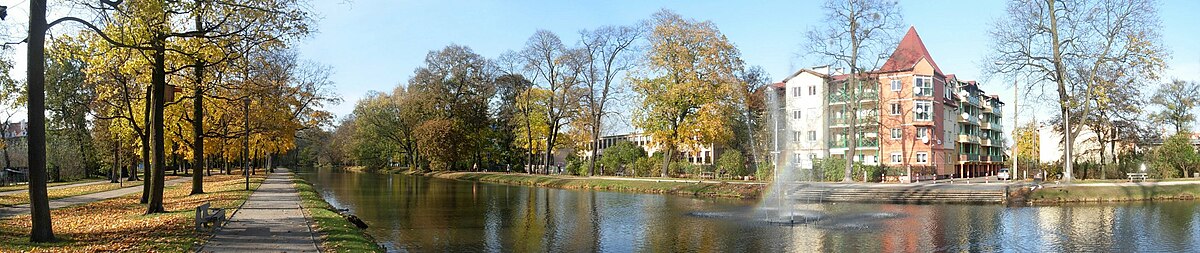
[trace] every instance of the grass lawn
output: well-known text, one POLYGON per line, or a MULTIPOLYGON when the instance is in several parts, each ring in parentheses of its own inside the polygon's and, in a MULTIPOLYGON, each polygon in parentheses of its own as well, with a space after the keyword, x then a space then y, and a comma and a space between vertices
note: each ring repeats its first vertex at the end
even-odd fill
MULTIPOLYGON (((85 179, 81 180, 62 182, 52 182, 47 184, 47 187, 51 187, 63 185, 74 184, 78 184, 94 182, 101 181, 105 181, 108 179, 85 179)), ((0 186, 0 192, 23 190, 28 188, 28 184, 19 184, 21 185, 16 185, 0 186)))
MULTIPOLYGON (((145 206, 139 203, 140 194, 132 194, 117 198, 53 210, 51 212, 53 228, 58 242, 43 244, 34 244, 29 241, 31 222, 28 214, 0 220, 0 252, 26 251, 79 252, 112 251, 119 252, 189 252, 209 237, 209 232, 196 232, 194 228, 194 208, 204 203, 211 203, 214 208, 227 208, 231 210, 241 205, 250 193, 244 190, 244 178, 239 175, 215 175, 204 179, 205 194, 189 195, 191 188, 189 183, 181 184, 166 188, 164 192, 164 208, 169 212, 144 216, 145 206)), ((252 178, 252 191, 262 182, 264 173, 252 178)))
POLYGON ((760 197, 766 185, 756 184, 705 183, 637 180, 620 180, 578 177, 555 176, 515 173, 483 173, 461 172, 447 172, 443 173, 430 173, 429 176, 451 179, 521 185, 570 189, 578 189, 667 194, 694 196, 735 198, 751 199, 760 197))
POLYGON ((1127 186, 1071 186, 1047 188, 1033 192, 1029 199, 1035 203, 1080 202, 1132 201, 1157 200, 1190 200, 1200 195, 1200 184, 1189 184, 1185 185, 1149 185, 1127 186))
POLYGON ((326 252, 384 252, 365 232, 352 224, 335 211, 331 205, 324 200, 311 184, 301 179, 293 177, 293 184, 299 192, 302 201, 302 205, 305 210, 314 221, 315 232, 319 233, 321 246, 326 252))
MULTIPOLYGON (((119 189, 124 187, 139 186, 143 184, 144 180, 139 181, 125 182, 122 184, 107 183, 79 186, 48 190, 48 196, 51 200, 88 194, 113 190, 119 189)), ((0 196, 0 207, 20 205, 29 203, 29 194, 15 194, 11 195, 0 196)), ((178 176, 166 176, 164 180, 172 180, 178 176)))

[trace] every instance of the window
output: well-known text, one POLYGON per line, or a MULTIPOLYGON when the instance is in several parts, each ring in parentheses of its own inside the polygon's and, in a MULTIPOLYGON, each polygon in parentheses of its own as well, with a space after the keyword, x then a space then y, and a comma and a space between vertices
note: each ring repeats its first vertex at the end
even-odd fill
POLYGON ((949 100, 952 99, 953 93, 952 85, 948 84, 946 84, 944 90, 944 97, 949 100))
POLYGON ((930 77, 914 77, 915 87, 914 91, 916 96, 933 96, 933 85, 932 81, 930 77))
POLYGON ((811 141, 816 141, 817 138, 816 133, 815 131, 808 131, 808 140, 811 141))
POLYGON ((902 154, 899 152, 895 152, 891 153, 891 163, 902 163, 902 154))
POLYGON ((793 118, 796 119, 801 119, 802 117, 802 115, 801 110, 794 110, 793 113, 793 118))
POLYGON ((813 86, 809 86, 809 95, 816 95, 816 87, 815 85, 813 86))
POLYGON ((916 162, 924 164, 924 163, 928 163, 928 153, 926 152, 918 152, 916 155, 916 162))
POLYGON ((892 128, 891 131, 891 139, 895 140, 896 139, 901 139, 902 137, 903 132, 901 128, 892 128))
POLYGON ((915 114, 915 121, 931 121, 932 109, 932 102, 928 101, 916 101, 914 110, 915 114))
POLYGON ((792 91, 793 97, 798 97, 801 95, 801 91, 802 91, 801 87, 792 87, 792 91))
POLYGON ((890 115, 900 115, 901 113, 901 105, 898 103, 890 103, 890 115))
POLYGON ((799 131, 793 131, 793 140, 794 142, 798 142, 800 141, 802 137, 802 133, 799 131))
POLYGON ((917 127, 916 130, 916 137, 917 139, 921 139, 928 138, 928 134, 927 131, 928 129, 929 128, 921 126, 923 127, 917 127))
POLYGON ((891 90, 894 91, 900 91, 902 87, 901 80, 896 79, 892 79, 890 85, 891 83, 891 90))
POLYGON ((797 153, 795 154, 794 155, 794 162, 796 163, 800 163, 800 161, 802 161, 804 156, 802 155, 804 154, 797 153))

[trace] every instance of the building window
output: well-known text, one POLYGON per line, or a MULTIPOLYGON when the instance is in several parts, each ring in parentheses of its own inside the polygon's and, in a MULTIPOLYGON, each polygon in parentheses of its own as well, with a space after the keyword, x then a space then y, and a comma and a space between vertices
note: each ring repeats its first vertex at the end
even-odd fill
POLYGON ((915 121, 931 121, 932 109, 932 102, 928 101, 916 101, 914 110, 915 114, 915 121))
POLYGON ((952 99, 953 93, 952 85, 948 84, 946 84, 944 90, 944 97, 948 100, 952 99))
POLYGON ((914 77, 915 87, 914 91, 916 96, 933 96, 933 85, 932 81, 930 77, 914 77))
POLYGON ((801 119, 802 115, 801 110, 794 110, 793 113, 793 118, 796 119, 801 119))
POLYGON ((896 139, 900 139, 902 138, 902 134, 903 132, 901 128, 892 128, 891 131, 891 139, 896 140, 896 139))
POLYGON ((802 132, 798 131, 793 131, 793 140, 794 142, 798 142, 801 140, 802 136, 802 132))
POLYGON ((916 155, 916 162, 919 163, 924 164, 928 163, 928 153, 926 152, 918 152, 916 155))
POLYGON ((811 141, 816 141, 817 139, 816 132, 814 131, 808 131, 808 140, 811 141))
POLYGON ((794 162, 797 163, 801 163, 799 162, 803 160, 803 154, 798 153, 794 154, 794 162))
POLYGON ((890 85, 891 83, 891 90, 894 91, 900 91, 902 87, 902 85, 901 80, 896 79, 892 79, 890 85))
POLYGON ((923 139, 928 138, 928 134, 927 131, 928 129, 929 128, 921 126, 923 127, 917 127, 916 130, 916 138, 919 139, 923 139))
POLYGON ((816 95, 816 87, 815 85, 813 86, 809 86, 809 95, 816 95))
POLYGON ((891 163, 902 163, 902 154, 899 152, 892 152, 890 158, 891 156, 891 163))
POLYGON ((900 115, 902 110, 901 109, 901 105, 898 103, 890 103, 890 114, 893 115, 900 115))
POLYGON ((800 87, 792 87, 792 91, 793 97, 799 97, 801 94, 802 88, 800 87))

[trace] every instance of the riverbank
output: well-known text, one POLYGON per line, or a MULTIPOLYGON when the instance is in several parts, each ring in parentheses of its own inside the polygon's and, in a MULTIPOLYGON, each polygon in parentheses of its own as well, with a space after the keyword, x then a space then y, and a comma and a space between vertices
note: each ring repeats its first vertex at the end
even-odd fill
POLYGON ((1044 188, 1033 191, 1029 196, 1029 202, 1036 204, 1051 204, 1089 202, 1114 202, 1139 201, 1188 200, 1193 200, 1200 195, 1200 181, 1171 181, 1167 182, 1125 183, 1086 183, 1067 185, 1048 185, 1044 188))
POLYGON ((312 220, 314 231, 318 233, 321 248, 326 252, 384 252, 385 250, 379 247, 376 241, 362 229, 358 228, 343 217, 316 191, 310 183, 293 175, 292 181, 300 196, 302 206, 312 220))
POLYGON ((708 180, 671 179, 665 178, 610 178, 604 177, 596 178, 554 175, 544 175, 516 173, 480 172, 430 172, 415 174, 419 175, 447 179, 516 185, 557 188, 564 189, 593 190, 639 193, 668 194, 701 197, 710 197, 752 199, 760 198, 767 185, 765 184, 708 180))

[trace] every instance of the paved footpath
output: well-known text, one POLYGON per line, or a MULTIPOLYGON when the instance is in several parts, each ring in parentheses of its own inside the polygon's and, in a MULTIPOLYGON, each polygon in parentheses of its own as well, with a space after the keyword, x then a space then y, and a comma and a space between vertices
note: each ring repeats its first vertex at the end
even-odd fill
POLYGON ((316 246, 314 233, 310 228, 301 206, 299 194, 292 184, 290 171, 278 167, 275 173, 270 174, 260 187, 250 196, 245 204, 231 217, 229 222, 214 235, 199 251, 204 252, 319 252, 316 246))
MULTIPOLYGON (((140 193, 142 189, 141 185, 137 185, 114 190, 88 194, 57 199, 48 201, 50 209, 56 209, 73 205, 84 204, 107 199, 114 198, 134 193, 140 193)), ((11 207, 0 208, 0 219, 6 218, 17 215, 28 214, 30 210, 29 204, 24 204, 11 207)), ((166 181, 164 185, 169 186, 190 181, 192 177, 181 177, 175 179, 166 181)))
MULTIPOLYGON (((65 188, 84 186, 107 183, 111 182, 107 180, 100 180, 98 181, 82 183, 67 184, 49 187, 46 188, 49 190, 65 188)), ((0 196, 12 195, 21 194, 27 194, 27 188, 23 188, 25 189, 21 189, 5 191, 0 192, 0 196)))

